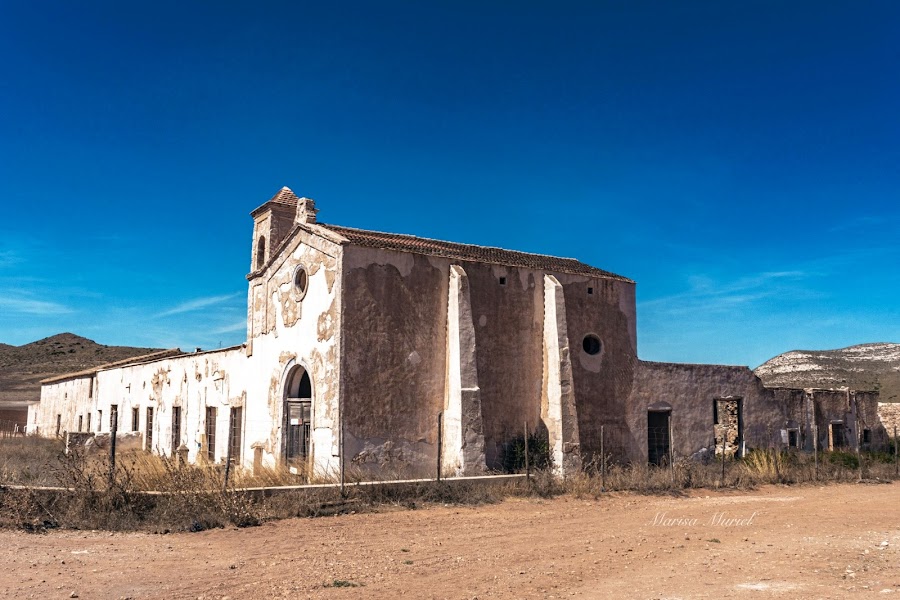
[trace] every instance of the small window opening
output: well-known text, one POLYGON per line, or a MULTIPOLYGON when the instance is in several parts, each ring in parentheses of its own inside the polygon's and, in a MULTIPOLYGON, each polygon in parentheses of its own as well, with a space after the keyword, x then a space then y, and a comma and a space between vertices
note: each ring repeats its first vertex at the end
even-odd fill
POLYGON ((152 451, 153 445, 153 436, 154 414, 154 410, 152 407, 148 407, 146 413, 146 435, 145 433, 146 441, 146 448, 148 451, 152 451))
POLYGON ((216 407, 207 407, 206 410, 205 430, 206 438, 206 453, 207 459, 211 462, 215 462, 216 432, 216 425, 217 411, 216 407))
POLYGON ((242 435, 242 407, 236 407, 231 409, 230 413, 229 434, 228 444, 230 459, 234 465, 239 465, 241 461, 242 435))
POLYGON ((97 432, 101 432, 102 431, 103 411, 98 409, 97 414, 98 412, 97 427, 97 432))
POLYGON ((92 414, 87 412, 86 417, 86 424, 85 431, 90 433, 91 429, 91 422, 92 414))
POLYGON ((61 433, 61 414, 58 414, 56 420, 56 437, 59 437, 61 433))
POLYGON ((175 406, 172 410, 172 431, 171 448, 173 456, 181 444, 181 433, 182 411, 180 406, 175 406))
POLYGON ((293 279, 295 297, 298 301, 303 299, 308 289, 308 274, 305 268, 302 265, 297 267, 294 274, 294 281, 293 279))
POLYGON ((798 430, 794 429, 790 429, 788 432, 788 446, 792 448, 799 448, 799 434, 798 430))
POLYGON ((83 424, 83 417, 84 416, 80 415, 78 417, 78 431, 80 432, 84 430, 82 428, 83 424))
POLYGON ((863 429, 862 434, 862 443, 865 444, 870 444, 872 439, 871 430, 869 429, 863 429))
POLYGON ((139 407, 132 407, 132 425, 131 430, 134 432, 139 431, 139 407))
POLYGON ((602 346, 600 339, 597 336, 590 334, 584 337, 583 344, 583 351, 589 355, 596 355, 600 353, 602 346))
POLYGON ((587 290, 587 294, 589 295, 593 295, 593 287, 588 287, 587 290))
POLYGON ((265 263, 266 242, 264 236, 261 236, 258 241, 257 245, 256 262, 256 269, 258 270, 262 268, 265 263))
POLYGON ((499 281, 500 285, 505 286, 507 282, 507 278, 505 276, 501 276, 499 279, 499 281))

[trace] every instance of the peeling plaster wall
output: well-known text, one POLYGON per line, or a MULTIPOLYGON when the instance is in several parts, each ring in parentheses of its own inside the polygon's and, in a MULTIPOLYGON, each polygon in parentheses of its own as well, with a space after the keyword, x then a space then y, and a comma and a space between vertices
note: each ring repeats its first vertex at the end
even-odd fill
POLYGON ((671 407, 672 447, 677 459, 713 451, 714 428, 713 419, 713 401, 718 398, 737 397, 742 398, 743 438, 748 447, 764 447, 774 442, 780 434, 778 429, 785 420, 785 414, 775 401, 774 392, 763 387, 761 382, 748 367, 642 362, 636 364, 634 386, 627 404, 627 421, 629 441, 628 460, 646 462, 648 458, 647 437, 647 414, 649 408, 671 407))
POLYGON ((259 423, 258 432, 246 443, 263 449, 263 463, 271 466, 280 460, 282 449, 283 404, 285 379, 290 368, 298 364, 309 372, 313 391, 311 442, 311 467, 319 476, 338 477, 339 470, 341 281, 340 274, 343 247, 314 234, 318 226, 311 225, 299 231, 277 260, 261 275, 250 280, 250 293, 253 328, 248 342, 249 368, 253 375, 248 391, 248 418, 259 423), (307 291, 301 298, 294 286, 294 272, 302 264, 308 275, 307 291))
POLYGON ((189 459, 195 461, 205 447, 206 407, 217 407, 215 458, 220 463, 227 455, 229 412, 232 407, 243 407, 241 462, 250 468, 256 447, 263 449, 263 463, 274 467, 281 454, 284 382, 288 368, 300 364, 309 371, 313 389, 311 466, 321 475, 338 475, 340 279, 339 275, 341 246, 302 230, 274 264, 250 279, 250 330, 253 334, 246 347, 184 355, 143 364, 99 371, 91 396, 90 378, 72 379, 42 387, 42 398, 29 422, 38 424, 41 434, 54 434, 56 414, 62 414, 62 430, 75 429, 78 414, 92 413, 92 431, 109 432, 110 405, 118 404, 119 431, 131 431, 133 407, 139 408, 139 430, 146 435, 147 407, 155 408, 151 447, 162 454, 172 454, 172 406, 182 406, 182 441, 189 447, 189 459), (302 263, 309 274, 307 292, 301 299, 293 287, 294 269, 302 263), (104 416, 98 424, 98 411, 104 416))
POLYGON ((635 285, 629 282, 562 274, 556 276, 564 288, 566 316, 582 458, 587 462, 600 453, 600 426, 604 425, 604 453, 622 456, 627 446, 625 407, 631 394, 635 367, 637 361, 635 285), (601 352, 596 355, 587 354, 583 346, 584 337, 594 333, 601 341, 601 352))
POLYGON ((344 441, 346 465, 367 468, 379 467, 399 473, 433 473, 437 457, 437 416, 444 406, 447 351, 446 334, 450 262, 445 259, 351 246, 345 248, 343 271, 343 349, 342 361, 344 416, 344 441))
POLYGON ((56 417, 60 415, 60 434, 67 431, 78 431, 78 416, 82 417, 82 430, 87 431, 97 431, 97 407, 93 397, 94 376, 90 375, 61 381, 42 387, 40 402, 28 406, 28 432, 44 436, 53 436, 56 432, 56 417), (91 415, 91 430, 87 428, 87 414, 91 415))
MULTIPOLYGON (((230 407, 245 406, 246 358, 241 347, 219 351, 195 353, 148 363, 101 371, 97 375, 96 410, 102 410, 104 416, 98 432, 109 432, 111 405, 118 404, 118 432, 132 431, 132 409, 138 408, 138 429, 144 436, 145 449, 169 456, 183 443, 189 448, 189 460, 194 461, 205 447, 206 406, 217 408, 215 451, 216 462, 222 462, 227 454, 227 444, 230 407), (182 407, 181 440, 172 439, 173 411, 174 406, 182 407), (147 408, 153 408, 151 448, 147 448, 147 408)), ((244 427, 245 436, 251 426, 247 423, 244 427)), ((242 450, 242 460, 246 458, 246 450, 242 450)))
POLYGON ((471 304, 477 350, 477 371, 481 397, 486 466, 490 469, 500 469, 504 448, 511 440, 524 434, 524 423, 527 419, 529 432, 547 433, 541 418, 541 403, 543 360, 543 272, 526 269, 474 263, 463 263, 469 279, 471 304), (500 277, 505 277, 505 285, 500 284, 500 277))

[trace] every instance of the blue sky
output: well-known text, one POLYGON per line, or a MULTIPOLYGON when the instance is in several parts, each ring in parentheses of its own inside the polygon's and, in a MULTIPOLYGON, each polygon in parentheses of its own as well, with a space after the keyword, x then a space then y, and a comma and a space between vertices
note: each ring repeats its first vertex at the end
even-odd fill
POLYGON ((785 350, 900 340, 900 206, 900 4, 893 2, 473 2, 284 3, 86 2, 7 1, 0 10, 0 342, 20 344, 65 330, 108 344, 213 348, 243 341, 252 223, 248 213, 284 185, 316 200, 326 222, 577 258, 637 280, 639 355, 648 360, 756 365, 785 350))

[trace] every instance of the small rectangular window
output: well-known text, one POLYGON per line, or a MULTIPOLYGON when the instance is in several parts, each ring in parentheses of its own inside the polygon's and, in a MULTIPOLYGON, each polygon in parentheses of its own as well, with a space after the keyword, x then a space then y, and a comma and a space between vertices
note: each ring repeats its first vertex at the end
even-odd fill
POLYGON ((229 435, 229 452, 231 460, 233 464, 240 464, 241 455, 242 429, 242 407, 231 408, 230 414, 229 435))
POLYGON ((132 426, 131 431, 135 432, 139 431, 139 407, 132 407, 132 426))
POLYGON ((78 417, 78 431, 80 432, 84 430, 82 430, 83 422, 83 417, 84 416, 80 415, 78 417))
POLYGON ((56 420, 56 436, 59 437, 61 433, 61 414, 58 414, 56 420))
POLYGON ((789 429, 788 432, 788 446, 794 448, 799 447, 799 431, 795 429, 789 429))
POLYGON ((152 407, 148 407, 146 411, 146 425, 145 423, 146 431, 146 448, 148 451, 152 451, 153 445, 153 437, 154 415, 154 410, 152 407))
POLYGON ((98 427, 97 432, 102 432, 103 412, 102 410, 98 410, 97 413, 98 413, 97 426, 98 427))
POLYGON ((507 282, 507 278, 505 276, 501 276, 499 279, 499 281, 500 285, 505 286, 507 282))
POLYGON ((862 434, 862 443, 865 444, 870 444, 871 442, 872 437, 871 433, 872 433, 870 429, 863 429, 862 434))
POLYGON ((172 434, 171 447, 173 455, 177 450, 181 443, 181 406, 174 406, 172 414, 172 434))
POLYGON ((205 427, 206 441, 206 451, 207 457, 210 462, 215 462, 216 426, 217 409, 214 407, 206 407, 206 423, 205 427))
POLYGON ((588 287, 587 290, 588 295, 593 295, 593 287, 588 287))
POLYGON ((89 411, 86 415, 86 426, 85 431, 90 432, 91 430, 91 423, 92 415, 89 411))

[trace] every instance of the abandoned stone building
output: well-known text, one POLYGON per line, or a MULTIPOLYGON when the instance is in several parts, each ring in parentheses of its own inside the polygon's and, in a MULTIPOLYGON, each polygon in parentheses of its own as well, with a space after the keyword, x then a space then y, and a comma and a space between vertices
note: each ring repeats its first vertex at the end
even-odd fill
POLYGON ((190 460, 235 461, 247 467, 281 465, 327 478, 352 465, 364 469, 390 468, 409 475, 434 471, 439 452, 446 475, 476 474, 502 467, 508 446, 528 428, 547 442, 553 465, 562 472, 577 469, 603 451, 617 460, 663 462, 673 456, 703 458, 716 452, 741 453, 747 448, 774 445, 812 448, 814 430, 819 448, 875 443, 886 436, 877 415, 877 393, 765 388, 748 367, 641 362, 637 352, 635 281, 575 260, 342 227, 318 222, 315 203, 284 188, 251 213, 254 221, 248 290, 247 339, 241 346, 206 352, 168 351, 44 381, 40 402, 29 410, 29 426, 43 435, 117 430, 141 432, 143 448, 167 454, 186 447, 190 460))

